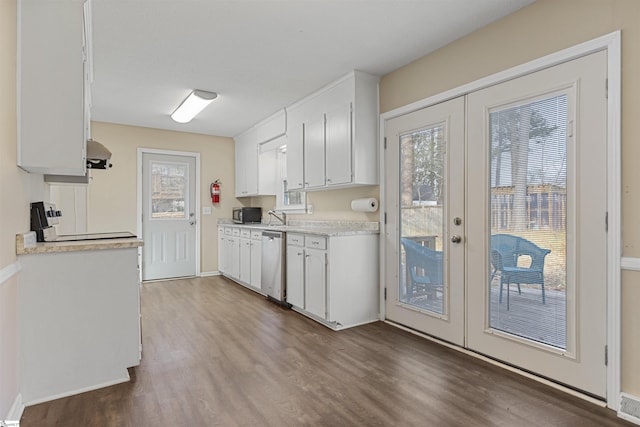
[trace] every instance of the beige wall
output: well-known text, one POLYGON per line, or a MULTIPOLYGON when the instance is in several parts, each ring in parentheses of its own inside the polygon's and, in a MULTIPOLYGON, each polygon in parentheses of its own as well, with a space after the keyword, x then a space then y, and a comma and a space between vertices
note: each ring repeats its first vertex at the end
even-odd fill
MULTIPOLYGON (((4 201, 0 214, 0 269, 9 268, 16 261, 15 248, 15 234, 28 228, 28 181, 25 173, 20 171, 16 165, 16 39, 16 1, 0 1, 0 92, 2 96, 0 100, 0 200, 4 201)), ((18 275, 14 276, 0 284, 0 419, 5 419, 19 391, 18 374, 18 327, 17 323, 18 285, 18 275)))
POLYGON ((230 218, 232 207, 239 205, 234 196, 234 143, 231 138, 219 137, 97 122, 91 124, 93 138, 105 145, 112 153, 113 168, 107 171, 101 170, 92 171, 93 178, 89 186, 88 232, 115 231, 127 231, 136 232, 137 198, 137 148, 146 148, 193 152, 200 153, 201 169, 201 205, 199 209, 201 216, 201 270, 203 273, 217 271, 217 218, 230 218), (209 193, 209 184, 219 178, 222 183, 222 195, 220 204, 212 205, 209 193), (212 215, 202 215, 202 207, 212 207, 212 215))
MULTIPOLYGON (((533 4, 443 48, 383 77, 380 86, 380 111, 385 112, 551 53, 617 30, 622 30, 622 218, 624 256, 640 258, 640 187, 640 169, 637 165, 640 154, 640 144, 636 143, 640 136, 640 84, 638 80, 640 73, 640 0, 539 0, 533 4)), ((640 301, 640 274, 627 272, 623 275, 622 300, 626 302, 623 310, 622 381, 624 391, 640 396, 640 373, 637 362, 640 358, 640 331, 637 311, 630 301, 640 301)))
MULTIPOLYGON (((379 200, 379 186, 364 186, 354 188, 313 192, 307 192, 307 204, 312 205, 313 211, 311 214, 292 214, 288 216, 289 219, 302 220, 338 220, 361 221, 379 221, 379 211, 374 213, 362 212, 355 212, 351 210, 351 200, 359 198, 365 198, 374 197, 379 200)), ((274 196, 269 197, 255 197, 251 199, 251 206, 259 206, 263 208, 263 216, 265 220, 269 219, 266 210, 274 208, 276 201, 274 196)))

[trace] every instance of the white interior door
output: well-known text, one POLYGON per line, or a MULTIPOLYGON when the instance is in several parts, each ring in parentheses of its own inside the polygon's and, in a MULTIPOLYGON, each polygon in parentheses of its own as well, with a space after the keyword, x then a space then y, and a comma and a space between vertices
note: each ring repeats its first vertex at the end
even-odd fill
POLYGON ((456 99, 392 119, 385 123, 386 151, 386 208, 388 225, 386 229, 386 287, 387 291, 386 314, 388 319, 459 345, 464 344, 464 168, 464 96, 456 99))
POLYGON ((472 349, 598 396, 606 396, 606 369, 605 360, 606 326, 607 243, 606 220, 607 201, 606 100, 607 52, 600 52, 473 93, 468 96, 468 157, 468 184, 467 188, 468 264, 468 347, 472 349))
POLYGON ((142 251, 142 280, 151 280, 191 276, 196 275, 196 192, 195 157, 149 153, 142 153, 142 228, 144 243, 142 251))

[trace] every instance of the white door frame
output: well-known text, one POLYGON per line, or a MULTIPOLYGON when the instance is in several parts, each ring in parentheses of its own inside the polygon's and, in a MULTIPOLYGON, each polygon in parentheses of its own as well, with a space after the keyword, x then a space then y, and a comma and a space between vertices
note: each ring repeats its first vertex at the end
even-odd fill
MULTIPOLYGON (((608 97, 607 102, 607 165, 608 171, 607 200, 608 222, 607 251, 607 340, 608 354, 607 377, 607 406, 612 409, 618 411, 620 402, 621 321, 620 317, 621 301, 621 175, 621 37, 620 30, 531 61, 458 87, 381 114, 380 119, 379 146, 380 176, 385 177, 385 150, 384 145, 385 121, 450 99, 581 57, 602 50, 607 50, 608 97)), ((385 239, 381 237, 380 243, 380 318, 386 319, 384 293, 386 272, 385 265, 385 239)), ((386 206, 384 180, 380 178, 380 188, 381 206, 386 206)), ((381 235, 385 236, 387 232, 384 220, 385 213, 381 211, 381 235)))
MULTIPOLYGON (((137 235, 142 237, 143 196, 142 185, 143 174, 142 176, 143 154, 154 154, 190 157, 195 159, 195 190, 196 194, 195 199, 195 248, 196 270, 195 274, 197 277, 201 275, 200 238, 200 182, 201 178, 200 173, 200 153, 196 152, 191 152, 144 148, 137 148, 137 235)), ((139 266, 142 266, 142 247, 139 247, 138 254, 139 266)), ((139 275, 140 274, 139 280, 142 281, 142 270, 140 267, 139 275)))

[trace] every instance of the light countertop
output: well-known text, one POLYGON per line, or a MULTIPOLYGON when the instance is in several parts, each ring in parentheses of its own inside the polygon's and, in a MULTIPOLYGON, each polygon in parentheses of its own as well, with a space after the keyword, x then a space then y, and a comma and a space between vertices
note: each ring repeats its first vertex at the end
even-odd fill
POLYGON ((308 221, 290 220, 287 225, 278 225, 265 223, 257 224, 237 224, 228 219, 222 219, 217 221, 219 226, 231 226, 235 227, 265 230, 281 231, 289 233, 297 233, 312 234, 326 236, 341 236, 365 234, 379 234, 379 223, 368 221, 324 221, 312 220, 308 221))
POLYGON ((87 251, 111 249, 132 248, 143 246, 143 240, 136 237, 109 239, 86 240, 76 241, 52 242, 38 242, 33 245, 25 244, 24 235, 19 233, 16 237, 16 254, 20 255, 81 251, 87 251))

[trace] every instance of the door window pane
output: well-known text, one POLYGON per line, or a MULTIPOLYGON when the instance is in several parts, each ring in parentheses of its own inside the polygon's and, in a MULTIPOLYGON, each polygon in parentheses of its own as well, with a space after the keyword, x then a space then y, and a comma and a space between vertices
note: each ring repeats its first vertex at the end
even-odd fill
POLYGON ((398 293, 400 302, 441 315, 445 313, 447 290, 443 278, 443 249, 445 192, 445 154, 444 125, 439 125, 400 136, 400 248, 400 277, 398 293))
POLYGON ((491 200, 490 277, 489 320, 491 328, 566 350, 567 313, 566 308, 567 276, 566 235, 567 171, 567 94, 560 95, 506 108, 497 108, 490 111, 491 170, 490 174, 491 200))
POLYGON ((187 190, 188 164, 157 162, 151 161, 151 178, 150 183, 151 189, 151 208, 150 210, 152 219, 186 219, 185 204, 187 190))

